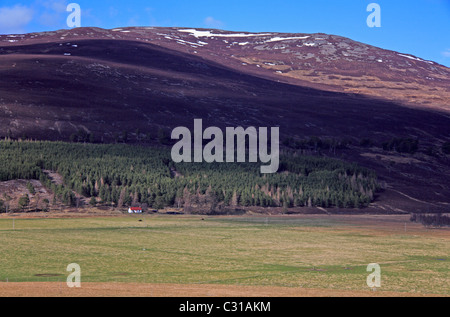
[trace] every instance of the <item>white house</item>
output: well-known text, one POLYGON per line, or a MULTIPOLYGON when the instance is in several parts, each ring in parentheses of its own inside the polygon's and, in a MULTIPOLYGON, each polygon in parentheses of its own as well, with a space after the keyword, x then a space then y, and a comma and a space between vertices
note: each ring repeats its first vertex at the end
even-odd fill
POLYGON ((141 213, 143 212, 141 207, 131 207, 128 209, 128 213, 131 214, 136 214, 141 213))

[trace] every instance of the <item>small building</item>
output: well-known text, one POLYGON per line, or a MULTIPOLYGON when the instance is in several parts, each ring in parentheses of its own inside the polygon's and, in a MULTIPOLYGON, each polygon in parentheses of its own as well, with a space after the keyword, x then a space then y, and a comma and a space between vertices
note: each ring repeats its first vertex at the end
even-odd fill
POLYGON ((131 214, 139 214, 143 212, 142 208, 140 207, 131 207, 128 209, 128 213, 131 214))

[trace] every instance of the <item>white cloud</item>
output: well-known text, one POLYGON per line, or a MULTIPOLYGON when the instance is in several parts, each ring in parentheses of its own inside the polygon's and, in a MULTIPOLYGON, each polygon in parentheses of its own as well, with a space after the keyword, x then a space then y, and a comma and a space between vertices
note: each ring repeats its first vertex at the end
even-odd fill
POLYGON ((208 17, 204 19, 204 24, 209 27, 219 28, 223 27, 224 23, 222 21, 214 19, 213 17, 208 17))
POLYGON ((50 28, 62 28, 67 27, 66 22, 68 0, 39 0, 37 5, 42 6, 43 10, 39 18, 39 23, 44 26, 50 28))
POLYGON ((45 1, 39 1, 42 5, 46 9, 60 13, 66 12, 67 4, 68 6, 68 1, 66 0, 49 0, 45 1))
POLYGON ((0 7, 0 33, 6 34, 11 33, 25 33, 25 27, 30 23, 33 18, 33 10, 26 6, 20 5, 16 5, 12 7, 0 7))
POLYGON ((447 51, 442 52, 442 55, 447 58, 450 58, 450 48, 446 50, 447 51))

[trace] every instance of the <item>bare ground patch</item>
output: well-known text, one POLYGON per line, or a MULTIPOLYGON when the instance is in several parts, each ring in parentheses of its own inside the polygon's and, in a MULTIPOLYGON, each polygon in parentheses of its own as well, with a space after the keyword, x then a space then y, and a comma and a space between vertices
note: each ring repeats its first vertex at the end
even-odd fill
POLYGON ((20 209, 18 202, 20 198, 25 195, 28 195, 30 199, 29 205, 27 209, 28 211, 42 208, 44 199, 47 199, 50 203, 53 199, 53 194, 48 189, 44 187, 40 181, 36 180, 16 180, 6 181, 0 182, 0 197, 8 207, 8 210, 16 210, 20 209), (31 183, 35 190, 34 194, 30 193, 27 187, 27 183, 31 183))
POLYGON ((64 185, 64 181, 62 176, 58 173, 53 171, 47 170, 43 170, 44 173, 48 175, 48 176, 52 181, 54 183, 57 185, 64 185))
POLYGON ((236 285, 184 284, 150 284, 128 283, 82 283, 81 288, 68 288, 65 282, 29 282, 25 283, 0 283, 0 296, 3 297, 436 297, 441 296, 434 294, 391 292, 364 290, 358 291, 323 289, 291 288, 287 287, 246 286, 236 285))

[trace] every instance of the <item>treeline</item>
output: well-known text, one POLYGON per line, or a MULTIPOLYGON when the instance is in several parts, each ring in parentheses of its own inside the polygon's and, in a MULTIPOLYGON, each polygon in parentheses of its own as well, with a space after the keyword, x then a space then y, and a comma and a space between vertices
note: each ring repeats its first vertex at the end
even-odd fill
POLYGON ((304 139, 295 139, 291 137, 285 138, 282 141, 282 145, 292 149, 298 150, 321 151, 327 151, 334 152, 340 149, 346 149, 352 142, 348 139, 319 138, 315 136, 304 139))
MULTIPOLYGON (((336 150, 340 150, 348 148, 348 146, 354 143, 349 139, 339 139, 329 138, 309 137, 311 138, 303 139, 285 138, 282 143, 285 146, 292 149, 308 150, 317 152, 324 151, 335 152, 336 150)), ((366 147, 378 146, 387 151, 395 151, 401 153, 406 153, 413 154, 418 151, 419 143, 418 139, 406 138, 394 138, 384 141, 379 145, 373 140, 369 138, 364 138, 359 141, 359 146, 366 147)), ((358 143, 353 144, 358 146, 358 143)))
POLYGON ((291 137, 282 139, 282 145, 289 149, 301 150, 305 153, 311 152, 318 153, 324 152, 336 154, 336 150, 342 150, 347 149, 350 145, 362 147, 366 148, 371 147, 378 147, 386 151, 396 152, 406 154, 415 154, 420 150, 424 153, 431 156, 437 156, 441 154, 447 155, 450 154, 450 142, 445 142, 440 146, 432 145, 424 146, 420 149, 420 143, 418 138, 408 138, 398 137, 389 139, 381 142, 377 142, 369 138, 363 138, 359 140, 341 139, 327 138, 311 137, 304 139, 295 139, 291 137))
POLYGON ((382 146, 384 150, 391 151, 396 151, 400 153, 406 153, 413 154, 417 152, 419 144, 419 142, 417 139, 407 138, 394 138, 390 140, 382 143, 382 146))
POLYGON ((424 226, 429 227, 437 227, 450 226, 450 217, 446 215, 443 215, 440 213, 436 214, 412 214, 410 218, 410 221, 423 224, 424 226))
POLYGON ((138 205, 156 209, 167 207, 178 207, 194 211, 200 207, 212 210, 222 207, 257 206, 265 207, 276 206, 286 207, 309 206, 353 208, 360 208, 368 205, 373 199, 375 194, 379 189, 375 173, 358 165, 327 158, 288 154, 282 155, 279 174, 259 174, 260 163, 183 163, 175 164, 170 157, 170 150, 163 148, 136 146, 121 144, 81 144, 57 142, 30 142, 0 141, 0 181, 19 179, 36 179, 53 192, 57 198, 68 205, 76 205, 75 192, 91 199, 91 204, 100 204, 118 207, 138 205), (43 170, 51 170, 59 173, 64 178, 64 185, 55 185, 43 170))
MULTIPOLYGON (((161 128, 154 131, 143 132, 139 129, 137 129, 132 132, 125 130, 119 132, 115 132, 112 136, 108 141, 113 141, 114 143, 137 144, 147 144, 151 143, 153 144, 168 145, 174 143, 170 138, 170 134, 168 130, 161 128)), ((73 143, 104 143, 104 137, 98 138, 93 132, 89 132, 80 128, 77 132, 70 134, 69 141, 73 143)), ((12 139, 9 136, 8 139, 12 139)))

